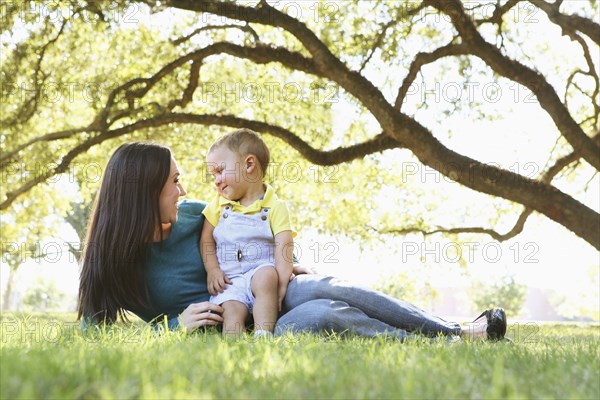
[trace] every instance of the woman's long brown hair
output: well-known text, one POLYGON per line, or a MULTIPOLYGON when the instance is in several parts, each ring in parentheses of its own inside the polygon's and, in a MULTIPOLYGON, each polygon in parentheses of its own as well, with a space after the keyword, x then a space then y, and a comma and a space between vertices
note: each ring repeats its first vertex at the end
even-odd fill
POLYGON ((149 245, 154 239, 157 228, 161 226, 159 199, 161 191, 170 174, 171 152, 169 148, 155 144, 136 142, 122 145, 114 152, 107 165, 100 189, 97 193, 87 231, 80 280, 78 307, 78 318, 84 318, 96 322, 113 323, 119 315, 124 320, 126 310, 132 308, 146 308, 150 303, 144 273, 149 245))

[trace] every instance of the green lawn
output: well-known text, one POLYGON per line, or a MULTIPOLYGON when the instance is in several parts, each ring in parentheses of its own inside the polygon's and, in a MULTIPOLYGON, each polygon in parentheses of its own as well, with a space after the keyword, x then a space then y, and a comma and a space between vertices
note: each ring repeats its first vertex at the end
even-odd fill
POLYGON ((0 398, 298 398, 525 398, 596 399, 600 397, 600 327, 596 325, 512 325, 509 330, 514 343, 456 343, 417 341, 402 344, 386 339, 371 340, 354 337, 344 339, 307 335, 286 337, 257 343, 251 340, 225 341, 216 333, 184 334, 176 331, 160 335, 137 324, 131 327, 118 326, 97 335, 82 335, 72 315, 27 316, 1 315, 1 353, 0 398))

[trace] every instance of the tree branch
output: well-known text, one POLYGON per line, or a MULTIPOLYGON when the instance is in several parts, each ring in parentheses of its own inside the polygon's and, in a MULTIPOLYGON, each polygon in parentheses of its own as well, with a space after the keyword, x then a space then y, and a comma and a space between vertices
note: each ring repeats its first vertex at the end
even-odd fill
POLYGON ((212 55, 227 54, 242 58, 246 58, 258 63, 266 64, 272 62, 279 62, 290 68, 317 75, 318 71, 312 60, 296 52, 261 44, 251 47, 241 46, 227 42, 219 42, 187 54, 167 64, 149 78, 134 78, 112 90, 109 94, 105 105, 94 120, 88 127, 65 130, 44 135, 33 139, 8 152, 0 154, 0 161, 5 161, 15 156, 20 152, 36 143, 64 139, 83 132, 103 132, 108 130, 116 121, 134 114, 137 109, 132 107, 133 100, 142 98, 162 79, 176 69, 191 61, 189 82, 180 99, 169 102, 168 109, 172 109, 176 106, 185 107, 191 100, 198 84, 199 70, 203 60, 212 55), (124 98, 130 106, 128 111, 117 112, 113 109, 119 101, 118 97, 121 93, 125 93, 124 98))
MULTIPOLYGON (((340 60, 335 57, 310 29, 300 22, 264 3, 254 8, 238 6, 234 3, 226 3, 207 1, 200 4, 187 0, 172 0, 169 4, 175 7, 214 14, 283 28, 295 36, 311 53, 318 71, 324 76, 338 83, 361 101, 370 110, 386 132, 393 134, 397 129, 389 128, 401 126, 398 138, 406 143, 407 147, 416 152, 416 147, 422 147, 423 143, 411 143, 410 132, 420 131, 423 127, 407 116, 395 113, 379 90, 357 72, 350 71, 340 60)), ((473 23, 465 13, 461 3, 457 0, 432 0, 427 3, 448 14, 463 39, 477 50, 475 54, 484 60, 498 72, 530 88, 538 97, 541 106, 550 114, 561 132, 577 152, 596 169, 600 169, 600 150, 583 131, 570 115, 549 83, 540 75, 525 66, 502 55, 497 49, 486 42, 477 31, 473 23)))
POLYGON ((398 22, 393 19, 385 23, 381 28, 380 26, 379 32, 373 44, 370 49, 368 54, 361 64, 361 66, 358 71, 361 73, 371 59, 375 52, 381 45, 386 35, 389 28, 394 25, 398 22))
POLYGON ((408 17, 413 16, 420 12, 424 8, 426 4, 422 3, 417 6, 409 10, 402 10, 399 15, 384 24, 379 28, 379 32, 369 51, 369 53, 365 59, 362 63, 359 69, 359 74, 364 69, 374 54, 376 50, 380 47, 387 33, 387 30, 393 26, 398 24, 400 17, 404 19, 408 17))
POLYGON ((527 0, 529 1, 546 13, 550 21, 558 25, 566 31, 571 32, 579 31, 587 36, 598 45, 600 46, 600 26, 590 19, 575 15, 563 14, 559 12, 559 10, 561 3, 549 3, 543 0, 527 0))
POLYGON ((409 71, 402 84, 399 90, 396 98, 394 107, 398 110, 400 110, 405 97, 412 84, 416 78, 418 73, 424 65, 432 63, 442 58, 449 56, 465 55, 470 53, 468 48, 464 43, 458 44, 451 43, 441 47, 430 53, 418 53, 415 57, 409 68, 409 71))
POLYGON ((171 41, 173 45, 177 46, 187 41, 196 35, 204 31, 225 29, 238 29, 244 32, 251 34, 254 39, 255 43, 261 41, 256 31, 247 23, 246 25, 236 25, 232 24, 224 25, 216 25, 204 26, 196 29, 190 34, 180 38, 171 41))
MULTIPOLYGON (((311 54, 318 74, 337 83, 364 104, 380 124, 383 130, 407 147, 425 164, 454 179, 454 172, 448 172, 448 166, 458 169, 456 181, 475 190, 505 198, 532 208, 571 230, 600 250, 600 240, 596 227, 600 225, 600 215, 566 194, 551 186, 502 169, 487 165, 452 151, 443 145, 423 126, 415 120, 395 110, 376 87, 359 73, 350 70, 302 23, 261 2, 256 8, 242 7, 234 3, 223 3, 211 1, 202 2, 202 6, 189 0, 172 0, 169 4, 173 6, 282 28, 296 37, 311 54)), ((600 169, 600 149, 583 132, 569 114, 552 88, 542 76, 524 66, 505 57, 495 48, 483 40, 466 14, 459 0, 431 0, 427 2, 449 15, 464 41, 475 48, 478 56, 494 69, 532 89, 538 96, 541 105, 552 117, 562 133, 571 144, 576 152, 594 166, 600 169)))
MULTIPOLYGON (((424 237, 438 233, 458 234, 463 233, 467 233, 486 234, 499 242, 506 241, 515 237, 524 231, 525 222, 534 210, 526 207, 519 216, 515 224, 510 230, 503 234, 491 228, 475 227, 468 227, 448 228, 438 227, 433 230, 426 230, 416 227, 409 227, 397 229, 380 230, 374 227, 370 227, 379 233, 390 234, 398 234, 403 235, 411 233, 421 233, 424 237)), ((569 165, 580 158, 573 152, 558 159, 546 172, 542 174, 539 180, 549 185, 556 175, 569 165)), ((600 132, 593 137, 595 142, 600 144, 600 132)))
MULTIPOLYGON (((119 93, 125 93, 128 103, 142 98, 166 74, 189 61, 199 62, 209 55, 222 53, 250 60, 258 64, 277 62, 288 68, 309 73, 336 82, 361 102, 378 121, 384 133, 378 136, 379 140, 395 147, 402 145, 412 151, 422 163, 435 169, 459 183, 478 191, 511 200, 536 210, 566 227, 599 249, 600 239, 597 234, 597 228, 600 224, 600 215, 571 197, 552 186, 502 169, 487 165, 448 149, 426 128, 415 120, 401 113, 388 102, 379 89, 356 71, 352 71, 330 51, 305 25, 262 2, 255 8, 238 6, 235 2, 198 2, 178 0, 171 0, 168 4, 201 12, 210 12, 230 18, 282 28, 296 37, 306 47, 312 58, 286 49, 258 44, 252 47, 240 46, 225 42, 214 44, 183 57, 166 66, 153 77, 147 79, 137 78, 113 91, 99 120, 106 122, 119 93)), ((467 17, 466 31, 458 25, 459 33, 467 45, 474 43, 479 53, 496 63, 496 67, 512 73, 520 67, 537 76, 533 71, 502 56, 495 48, 484 41, 467 17)), ((132 129, 144 129, 148 121, 166 117, 162 115, 109 131, 104 125, 98 134, 80 145, 91 147, 95 140, 104 140, 132 129)), ((61 166, 77 155, 73 151, 83 148, 79 146, 67 154, 60 164, 61 166)), ((463 11, 452 17, 455 25, 465 16, 463 11)), ((309 150, 305 151, 307 158, 318 162, 319 158, 309 150)), ((567 114, 567 121, 572 119, 559 100, 560 110, 567 114)), ((258 130, 260 128, 243 121, 243 125, 258 130)), ((575 152, 580 156, 585 154, 574 144, 575 152)), ((330 153, 322 162, 329 162, 330 153)), ((173 118, 180 114, 166 114, 173 118)), ((296 143, 297 148, 302 148, 302 143, 296 143)), ((129 109, 136 110, 133 104, 129 109)), ((216 123, 213 115, 212 123, 216 123)), ((295 140, 288 136, 287 140, 295 140)))
POLYGON ((177 106, 184 108, 192 100, 194 92, 197 88, 199 79, 199 72, 202 62, 195 60, 190 67, 190 75, 187 86, 183 92, 181 99, 169 101, 168 108, 170 110, 177 106))
MULTIPOLYGON (((14 116, 0 121, 1 125, 8 126, 24 123, 30 119, 35 113, 39 104, 40 92, 48 76, 42 71, 42 63, 45 57, 47 50, 60 38, 68 21, 66 18, 62 23, 57 34, 42 46, 38 53, 37 59, 33 73, 34 91, 33 95, 14 113, 14 116), (40 83, 40 74, 42 78, 40 83)), ((55 27, 54 23, 46 21, 45 29, 51 29, 55 27)))
POLYGON ((36 137, 8 152, 0 154, 0 162, 4 163, 18 154, 19 152, 36 143, 42 142, 46 142, 63 139, 69 138, 78 133, 89 132, 93 132, 95 131, 90 125, 89 127, 81 128, 71 129, 55 132, 50 133, 39 137, 36 137))
POLYGON ((432 6, 448 15, 463 40, 471 46, 472 53, 487 63, 494 71, 529 88, 537 97, 540 104, 549 114, 562 134, 574 149, 578 153, 596 169, 600 171, 600 148, 586 135, 578 124, 571 116, 552 87, 543 76, 520 63, 505 56, 495 47, 484 40, 469 17, 465 12, 462 3, 458 0, 430 0, 432 6))
POLYGON ((32 188, 55 175, 65 172, 74 158, 98 144, 111 139, 144 129, 163 126, 173 123, 185 123, 190 124, 227 126, 235 128, 249 128, 262 133, 266 133, 281 139, 297 150, 304 158, 316 164, 323 165, 333 165, 349 161, 388 149, 402 147, 399 143, 387 135, 382 133, 362 143, 327 151, 315 149, 292 132, 282 127, 264 122, 249 120, 229 115, 169 113, 136 122, 132 124, 101 133, 86 140, 69 151, 54 168, 48 168, 42 173, 25 182, 18 188, 6 194, 6 198, 0 205, 0 210, 4 210, 12 204, 18 197, 32 188))
MULTIPOLYGON (((598 129, 598 114, 600 114, 600 105, 597 101, 598 95, 600 92, 600 80, 587 44, 582 37, 578 35, 575 31, 562 30, 573 40, 580 44, 589 70, 586 72, 582 71, 580 72, 593 78, 595 86, 591 96, 582 91, 581 92, 589 97, 592 103, 594 110, 593 115, 596 120, 594 127, 598 129)), ((568 84, 565 89, 565 100, 566 98, 569 85, 574 77, 574 75, 569 77, 568 84)))
POLYGON ((480 227, 447 228, 439 227, 432 230, 426 230, 416 227, 409 227, 401 229, 395 229, 379 230, 371 226, 371 228, 380 233, 385 234, 391 234, 404 235, 412 233, 421 233, 424 237, 439 233, 450 234, 472 233, 481 234, 487 234, 499 242, 502 242, 510 239, 522 232, 526 219, 533 212, 530 210, 521 214, 515 226, 510 231, 505 234, 501 234, 494 230, 480 227))
POLYGON ((478 26, 484 23, 492 23, 498 25, 498 27, 502 27, 502 20, 504 15, 509 11, 516 5, 525 0, 508 0, 504 5, 499 5, 499 1, 491 17, 489 18, 475 21, 478 26))
MULTIPOLYGON (((330 51, 328 47, 303 23, 272 7, 266 2, 261 2, 255 7, 249 7, 241 6, 233 2, 223 2, 211 0, 200 2, 189 0, 169 0, 166 4, 173 7, 199 12, 205 12, 224 17, 276 27, 282 28, 298 39, 311 54, 311 71, 304 70, 302 65, 298 66, 284 64, 292 69, 299 70, 324 77, 338 83, 370 109, 378 120, 382 118, 389 118, 389 111, 393 112, 392 108, 378 89, 368 80, 356 71, 352 71, 330 51), (374 104, 385 105, 379 113, 377 107, 373 107, 374 104)), ((409 126, 411 120, 403 115, 404 122, 409 126)))

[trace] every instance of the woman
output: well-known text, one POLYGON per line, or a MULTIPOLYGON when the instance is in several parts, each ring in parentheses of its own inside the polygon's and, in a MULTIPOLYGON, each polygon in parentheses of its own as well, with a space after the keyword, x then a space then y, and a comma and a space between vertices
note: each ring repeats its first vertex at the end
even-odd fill
MULTIPOLYGON (((120 145, 108 162, 89 222, 80 280, 78 317, 90 322, 115 322, 119 315, 124 319, 126 311, 131 311, 147 322, 161 323, 166 317, 170 328, 183 327, 190 332, 201 326, 216 325, 222 322, 222 308, 207 301, 209 297, 205 271, 198 247, 199 237, 204 219, 201 213, 206 203, 178 200, 187 193, 179 180, 179 169, 168 148, 160 145, 139 142, 120 145)), ((403 340, 417 332, 430 336, 439 334, 498 340, 503 338, 506 330, 506 318, 503 309, 486 310, 468 329, 429 314, 412 305, 369 289, 356 287, 336 278, 315 275, 296 264, 294 271, 297 276, 290 282, 281 315, 276 324, 275 333, 310 331, 350 332, 369 337, 384 335, 403 340)))

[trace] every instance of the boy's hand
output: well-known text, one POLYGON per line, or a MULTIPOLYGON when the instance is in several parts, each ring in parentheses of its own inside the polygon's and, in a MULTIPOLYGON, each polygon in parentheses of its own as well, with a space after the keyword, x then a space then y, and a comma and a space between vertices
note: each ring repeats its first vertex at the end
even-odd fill
POLYGON ((226 289, 227 285, 232 283, 230 279, 226 276, 220 268, 216 268, 211 270, 207 272, 207 280, 209 293, 213 296, 215 296, 219 293, 221 293, 226 289))

